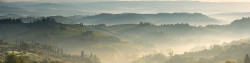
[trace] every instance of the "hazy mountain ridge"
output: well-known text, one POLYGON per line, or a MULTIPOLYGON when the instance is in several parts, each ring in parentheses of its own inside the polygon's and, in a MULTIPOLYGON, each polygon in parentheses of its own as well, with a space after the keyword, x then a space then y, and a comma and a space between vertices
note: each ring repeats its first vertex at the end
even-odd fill
POLYGON ((142 22, 148 22, 156 24, 160 24, 163 23, 167 24, 184 23, 196 24, 198 25, 211 24, 218 23, 218 21, 216 19, 212 18, 209 17, 200 13, 166 13, 150 14, 141 14, 131 13, 115 14, 102 13, 97 15, 84 17, 84 21, 85 23, 89 23, 106 24, 110 25, 115 24, 128 24, 142 22))

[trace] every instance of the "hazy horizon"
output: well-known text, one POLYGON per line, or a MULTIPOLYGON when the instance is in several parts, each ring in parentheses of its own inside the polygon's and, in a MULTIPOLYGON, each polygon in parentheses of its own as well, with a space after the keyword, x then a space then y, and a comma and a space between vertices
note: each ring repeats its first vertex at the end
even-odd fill
POLYGON ((249 0, 90 0, 92 1, 86 0, 70 0, 72 1, 64 0, 0 0, 0 1, 5 2, 34 2, 49 3, 62 3, 77 2, 101 2, 116 1, 150 1, 148 2, 153 1, 190 1, 205 2, 250 2, 249 0))

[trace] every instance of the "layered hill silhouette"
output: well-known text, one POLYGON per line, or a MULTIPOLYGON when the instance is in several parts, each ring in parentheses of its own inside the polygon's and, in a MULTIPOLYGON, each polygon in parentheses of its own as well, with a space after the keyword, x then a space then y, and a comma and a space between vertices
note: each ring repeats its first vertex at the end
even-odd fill
POLYGON ((161 23, 167 24, 184 23, 196 24, 198 25, 211 24, 218 23, 218 21, 216 19, 212 18, 209 17, 200 13, 166 13, 150 14, 141 14, 131 13, 115 14, 104 13, 100 14, 92 16, 88 16, 83 18, 85 23, 89 23, 104 24, 132 24, 142 22, 148 22, 156 24, 163 24, 161 23))
POLYGON ((56 20, 56 18, 46 17, 48 18, 43 18, 25 23, 20 19, 1 19, 0 24, 0 39, 4 39, 7 41, 12 41, 18 39, 26 41, 36 40, 38 42, 43 43, 47 43, 56 44, 60 46, 66 50, 64 51, 73 51, 80 52, 80 50, 95 52, 101 58, 105 58, 102 60, 114 60, 118 62, 120 60, 125 61, 129 61, 137 58, 133 56, 125 56, 132 54, 139 55, 145 51, 145 50, 150 52, 154 51, 155 45, 160 46, 158 47, 164 46, 171 47, 178 46, 178 48, 186 44, 192 43, 199 44, 211 42, 208 40, 219 39, 228 39, 240 37, 244 36, 249 34, 249 29, 248 29, 250 22, 249 18, 243 18, 235 21, 230 24, 222 25, 215 25, 199 26, 189 25, 188 23, 170 24, 155 25, 151 23, 143 22, 136 24, 120 24, 108 26, 102 25, 83 25, 83 23, 79 24, 63 24, 56 20), (127 59, 117 59, 117 57, 123 57, 127 59), (110 59, 109 56, 114 56, 110 59), (77 50, 71 50, 75 48, 77 50))

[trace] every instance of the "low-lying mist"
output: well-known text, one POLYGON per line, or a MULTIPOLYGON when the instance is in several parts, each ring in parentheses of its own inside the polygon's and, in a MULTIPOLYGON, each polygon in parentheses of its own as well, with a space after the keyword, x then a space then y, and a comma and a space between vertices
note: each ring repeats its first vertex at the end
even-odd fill
MULTIPOLYGON (((102 63, 131 63, 143 60, 142 58, 154 57, 154 53, 155 54, 161 53, 157 55, 163 58, 159 58, 164 60, 165 63, 166 58, 172 59, 178 57, 178 55, 184 55, 186 54, 191 55, 191 52, 198 52, 213 49, 215 44, 220 45, 224 45, 230 43, 235 40, 249 38, 250 31, 249 29, 250 21, 249 23, 250 18, 247 17, 236 20, 228 24, 221 25, 217 24, 205 25, 202 26, 192 25, 188 23, 181 23, 183 22, 173 24, 169 23, 163 24, 157 24, 146 22, 138 22, 135 24, 121 24, 113 23, 113 25, 100 24, 94 25, 88 25, 83 22, 73 23, 68 22, 64 19, 69 19, 71 18, 60 16, 55 16, 51 17, 47 17, 31 18, 31 17, 16 19, 11 19, 9 18, 0 20, 0 39, 4 39, 6 41, 14 43, 15 40, 28 41, 34 41, 39 43, 48 44, 52 44, 59 47, 64 49, 64 53, 69 54, 81 55, 82 50, 87 54, 94 54, 99 57, 102 63), (146 56, 151 54, 153 56, 146 56)), ((94 19, 97 17, 103 16, 104 19, 116 16, 122 16, 127 14, 103 14, 92 16, 87 19, 94 19), (105 15, 111 15, 108 17, 105 15)), ((174 13, 172 14, 162 14, 165 15, 169 15, 182 14, 193 15, 186 13, 174 13)), ((129 14, 130 15, 134 15, 138 17, 138 14, 129 14)), ((78 15, 78 19, 82 19, 78 15)), ((154 14, 157 15, 163 15, 161 14, 154 14)), ((204 56, 208 56, 205 53, 204 56)), ((96 22, 103 20, 101 19, 96 22)), ((149 15, 154 15, 153 13, 149 15)))

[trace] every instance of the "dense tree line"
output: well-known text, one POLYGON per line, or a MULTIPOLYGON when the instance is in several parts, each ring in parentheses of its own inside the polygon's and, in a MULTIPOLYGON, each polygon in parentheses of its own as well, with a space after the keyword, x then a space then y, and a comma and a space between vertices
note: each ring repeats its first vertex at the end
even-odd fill
POLYGON ((0 24, 19 24, 23 23, 21 19, 14 19, 8 18, 6 19, 0 19, 0 24))
POLYGON ((43 17, 42 19, 38 20, 30 21, 30 23, 35 24, 48 24, 48 25, 61 24, 54 19, 55 18, 47 17, 43 17))
MULTIPOLYGON (((60 23, 53 18, 49 17, 43 17, 40 19, 35 20, 28 22, 31 24, 47 24, 51 25, 58 24, 62 24, 60 23)), ((25 23, 20 19, 16 19, 8 18, 6 19, 0 19, 0 24, 20 24, 25 23)))

